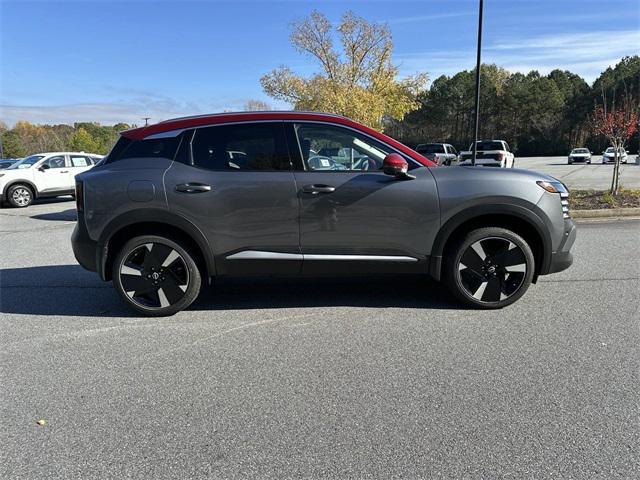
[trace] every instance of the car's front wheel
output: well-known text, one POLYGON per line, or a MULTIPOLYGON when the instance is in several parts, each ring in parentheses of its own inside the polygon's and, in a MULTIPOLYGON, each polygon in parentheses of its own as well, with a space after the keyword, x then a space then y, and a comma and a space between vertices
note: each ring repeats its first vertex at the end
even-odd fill
POLYGON ((133 238, 125 244, 114 259, 112 272, 114 285, 119 294, 130 307, 145 316, 165 316, 172 315, 188 307, 198 296, 201 285, 201 276, 193 256, 186 248, 172 240, 164 237, 147 235, 133 238))
POLYGON ((7 195, 7 200, 10 205, 17 208, 21 208, 29 206, 33 202, 34 196, 33 192, 29 186, 21 184, 16 184, 11 186, 8 190, 7 195))
POLYGON ((463 239, 448 250, 444 265, 444 279, 451 291, 466 304, 480 308, 501 308, 513 303, 523 295, 531 284, 535 268, 535 261, 531 248, 522 237, 507 229, 496 227, 489 227, 471 231, 463 239))

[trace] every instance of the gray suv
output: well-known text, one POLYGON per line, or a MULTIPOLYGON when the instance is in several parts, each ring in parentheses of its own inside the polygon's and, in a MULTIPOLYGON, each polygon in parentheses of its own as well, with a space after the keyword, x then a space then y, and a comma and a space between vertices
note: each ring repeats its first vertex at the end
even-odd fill
POLYGON ((202 284, 217 276, 419 273, 444 281, 459 300, 477 308, 500 308, 515 302, 540 275, 561 271, 572 264, 570 249, 577 233, 569 214, 567 189, 554 178, 530 171, 487 169, 473 167, 439 168, 423 156, 391 138, 341 116, 307 112, 245 112, 181 118, 124 132, 103 163, 75 178, 78 221, 71 241, 79 264, 112 282, 123 300, 139 313, 152 316, 171 315, 189 306, 198 295, 202 284), (326 152, 346 152, 339 160, 326 152))

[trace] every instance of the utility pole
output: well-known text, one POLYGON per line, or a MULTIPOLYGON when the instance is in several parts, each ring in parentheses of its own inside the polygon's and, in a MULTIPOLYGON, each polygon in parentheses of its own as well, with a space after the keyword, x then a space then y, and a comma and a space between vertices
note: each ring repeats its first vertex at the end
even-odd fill
POLYGON ((474 135, 472 153, 472 165, 475 166, 476 162, 479 122, 480 100, 480 79, 481 57, 482 32, 483 14, 483 0, 479 0, 479 15, 477 49, 476 75, 475 98, 474 135))
POLYGON ((142 117, 143 120, 145 120, 145 125, 143 126, 148 126, 148 120, 152 117, 142 117))

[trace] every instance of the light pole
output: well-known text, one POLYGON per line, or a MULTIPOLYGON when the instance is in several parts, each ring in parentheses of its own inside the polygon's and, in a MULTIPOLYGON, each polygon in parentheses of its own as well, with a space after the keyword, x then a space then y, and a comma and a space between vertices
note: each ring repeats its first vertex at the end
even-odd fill
POLYGON ((148 126, 148 120, 152 117, 142 117, 143 120, 145 120, 145 126, 148 126))
POLYGON ((477 147, 479 124, 480 96, 480 79, 481 57, 482 32, 483 12, 483 0, 479 0, 478 38, 477 45, 476 79, 475 92, 475 106, 474 129, 474 133, 472 153, 472 165, 475 166, 477 153, 477 147))

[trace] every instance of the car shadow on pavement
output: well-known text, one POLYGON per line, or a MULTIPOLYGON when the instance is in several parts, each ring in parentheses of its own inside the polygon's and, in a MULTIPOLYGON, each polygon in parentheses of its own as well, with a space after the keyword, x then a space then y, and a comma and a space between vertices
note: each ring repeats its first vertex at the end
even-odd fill
POLYGON ((77 221, 77 212, 75 208, 57 212, 45 213, 33 215, 29 218, 40 220, 57 221, 77 221))
POLYGON ((217 280, 210 286, 203 289, 202 293, 189 309, 196 310, 222 310, 349 306, 354 307, 387 308, 458 309, 462 308, 450 295, 444 286, 423 276, 388 276, 367 276, 306 278, 250 278, 217 280))
MULTIPOLYGON (((402 276, 332 278, 257 278, 220 280, 202 290, 201 294, 188 311, 206 311, 291 308, 298 307, 337 307, 342 306, 384 308, 458 309, 462 307, 455 302, 443 286, 424 277, 402 276)), ((96 274, 86 271, 77 265, 54 265, 33 267, 0 269, 0 312, 10 314, 55 316, 124 317, 138 316, 124 304, 110 283, 101 282, 96 274)))
POLYGON ((54 316, 132 317, 134 313, 123 304, 110 284, 101 282, 97 275, 84 269, 78 265, 53 265, 32 267, 0 269, 0 313, 15 314, 54 316))

